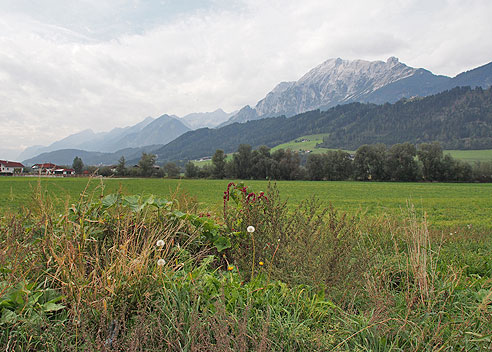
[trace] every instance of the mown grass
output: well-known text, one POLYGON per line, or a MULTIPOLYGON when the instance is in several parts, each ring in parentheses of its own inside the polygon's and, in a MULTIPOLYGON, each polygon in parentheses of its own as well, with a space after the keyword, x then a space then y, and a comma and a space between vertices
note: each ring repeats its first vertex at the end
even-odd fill
MULTIPOLYGON (((492 224, 489 217, 489 211, 492 207, 492 184, 413 183, 342 182, 279 181, 277 184, 283 199, 288 199, 291 209, 304 199, 314 196, 318 197, 324 206, 331 204, 340 210, 352 212, 361 211, 371 215, 391 214, 393 216, 401 216, 401 208, 406 208, 406 202, 411 201, 419 211, 428 213, 429 226, 443 228, 448 227, 457 228, 469 225, 491 228, 492 224)), ((108 193, 120 191, 126 194, 153 194, 159 197, 167 197, 179 190, 196 199, 201 209, 221 212, 222 202, 220 195, 229 181, 224 180, 130 179, 93 179, 89 185, 89 191, 98 187, 108 193)), ((28 203, 32 197, 32 191, 40 183, 47 193, 54 197, 60 209, 77 199, 88 183, 88 178, 6 178, 0 178, 0 194, 1 200, 0 211, 15 210, 28 203)), ((268 181, 248 181, 248 184, 258 190, 266 190, 268 181)))
POLYGON ((445 150, 443 154, 450 154, 453 158, 461 160, 472 163, 479 161, 481 162, 492 161, 492 150, 445 150))

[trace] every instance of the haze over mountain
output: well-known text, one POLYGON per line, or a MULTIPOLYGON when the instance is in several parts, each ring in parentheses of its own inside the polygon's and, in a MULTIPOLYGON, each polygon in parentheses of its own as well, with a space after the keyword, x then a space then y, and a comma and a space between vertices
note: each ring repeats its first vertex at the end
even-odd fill
POLYGON ((237 122, 242 122, 269 117, 284 115, 288 117, 310 110, 317 109, 325 110, 336 105, 354 102, 391 103, 405 97, 426 96, 459 86, 480 86, 486 88, 492 84, 492 63, 483 66, 460 74, 453 78, 431 74, 429 70, 412 68, 402 63, 395 57, 391 57, 386 61, 377 61, 330 59, 311 70, 297 81, 293 82, 283 82, 279 84, 253 107, 246 106, 221 126, 237 122))
POLYGON ((208 127, 215 127, 229 119, 236 112, 226 113, 220 108, 212 112, 198 113, 193 113, 186 115, 181 118, 177 116, 162 115, 158 118, 147 117, 142 121, 132 126, 120 128, 115 128, 108 132, 102 132, 96 133, 91 129, 87 129, 77 133, 68 136, 47 146, 36 145, 26 148, 23 152, 19 154, 18 159, 23 160, 30 159, 37 155, 63 149, 79 150, 99 152, 107 152, 111 153, 126 148, 139 148, 145 146, 157 144, 166 144, 183 133, 193 129, 208 127))
POLYGON ((121 148, 114 149, 114 142, 128 134, 132 134, 140 131, 155 119, 148 117, 135 125, 121 128, 115 128, 108 132, 94 133, 91 128, 68 136, 47 146, 32 146, 25 149, 19 156, 19 160, 23 160, 28 159, 40 154, 63 149, 81 149, 89 151, 108 152, 112 152, 121 148))
POLYGON ((115 128, 108 132, 95 133, 90 129, 85 130, 67 137, 48 146, 36 146, 28 148, 19 155, 19 160, 26 160, 40 154, 63 149, 75 149, 87 151, 102 152, 114 152, 126 148, 137 148, 150 145, 159 144, 166 144, 183 133, 191 130, 180 119, 166 115, 163 115, 155 119, 148 117, 135 125, 122 128, 115 128))
POLYGON ((123 155, 128 165, 135 164, 140 159, 143 152, 149 153, 153 153, 158 149, 162 147, 162 145, 150 145, 145 147, 133 148, 127 148, 111 153, 89 151, 77 149, 63 149, 42 153, 41 154, 23 161, 23 165, 30 166, 37 163, 51 162, 60 165, 72 165, 73 161, 75 157, 80 157, 85 165, 93 165, 97 166, 102 165, 112 165, 117 164, 118 161, 123 155))
POLYGON ((230 113, 226 113, 220 108, 212 112, 198 113, 191 113, 182 117, 181 119, 188 127, 192 129, 196 129, 206 127, 215 127, 226 121, 233 115, 237 113, 237 111, 230 113))

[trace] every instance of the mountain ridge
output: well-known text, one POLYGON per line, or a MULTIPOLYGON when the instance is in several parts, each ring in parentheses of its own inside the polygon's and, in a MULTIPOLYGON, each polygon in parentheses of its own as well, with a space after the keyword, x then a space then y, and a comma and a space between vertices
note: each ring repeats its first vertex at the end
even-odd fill
POLYGON ((492 85, 492 63, 487 64, 462 73, 453 78, 435 74, 422 68, 412 68, 402 63, 395 57, 391 57, 384 61, 346 60, 339 58, 327 60, 309 71, 296 81, 280 83, 262 99, 258 101, 254 108, 248 105, 244 107, 226 122, 219 127, 232 123, 284 115, 288 117, 307 111, 318 109, 325 110, 337 105, 353 102, 365 102, 381 104, 386 102, 393 103, 404 97, 409 98, 415 96, 426 96, 459 86, 479 86, 486 88, 492 85))
POLYGON ((223 149, 226 153, 234 152, 241 143, 250 144, 253 148, 263 145, 270 147, 286 142, 303 135, 329 133, 331 137, 326 143, 327 147, 353 150, 364 144, 383 143, 390 145, 405 142, 417 143, 438 141, 449 149, 492 149, 492 89, 463 87, 450 90, 427 97, 401 100, 393 104, 353 103, 335 106, 325 111, 313 110, 288 118, 284 116, 253 120, 242 123, 235 123, 216 129, 202 129, 190 131, 155 151, 161 161, 170 161, 194 159, 213 155, 216 149, 223 149))

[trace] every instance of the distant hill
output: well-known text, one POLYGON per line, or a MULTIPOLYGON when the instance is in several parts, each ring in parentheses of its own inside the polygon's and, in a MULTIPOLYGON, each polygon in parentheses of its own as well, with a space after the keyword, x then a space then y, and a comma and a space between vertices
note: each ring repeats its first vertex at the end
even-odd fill
POLYGON ((160 145, 152 145, 138 148, 127 148, 111 153, 95 152, 76 149, 62 149, 43 153, 35 157, 23 161, 23 165, 30 166, 39 163, 51 162, 60 165, 72 165, 73 161, 75 157, 80 157, 85 165, 111 165, 116 164, 121 157, 124 156, 128 165, 136 164, 140 158, 143 152, 152 153, 157 149, 163 146, 160 145))
POLYGON ((170 116, 165 114, 157 118, 148 117, 135 125, 122 128, 115 128, 108 132, 102 132, 96 133, 89 129, 70 135, 47 146, 37 145, 26 148, 16 159, 23 160, 30 159, 37 155, 63 149, 73 149, 96 152, 111 153, 126 148, 138 148, 150 145, 159 144, 164 145, 184 133, 192 129, 207 127, 215 127, 229 118, 234 113, 227 113, 220 109, 215 110, 217 111, 204 113, 193 113, 180 118, 176 116, 170 116))
POLYGON ((108 132, 95 133, 89 129, 69 136, 53 143, 47 147, 40 146, 28 148, 18 156, 20 160, 30 159, 39 154, 60 150, 74 149, 92 152, 107 153, 111 153, 126 148, 138 148, 150 145, 160 144, 164 145, 184 133, 190 130, 179 118, 173 117, 167 115, 163 115, 155 119, 148 117, 139 123, 135 125, 122 128, 115 128, 108 132))
POLYGON ((417 143, 439 141, 446 149, 483 149, 492 148, 492 89, 461 87, 423 98, 405 99, 392 104, 377 105, 366 103, 353 103, 337 106, 325 111, 316 110, 303 113, 290 118, 282 117, 268 118, 229 125, 216 129, 206 128, 188 132, 171 142, 155 151, 161 160, 178 160, 195 159, 205 156, 210 156, 218 149, 222 149, 227 153, 236 151, 239 144, 244 143, 257 147, 261 145, 274 146, 308 134, 328 133, 329 137, 324 142, 324 147, 354 150, 361 145, 371 143, 384 143, 389 145, 404 142, 417 143))
POLYGON ((403 98, 422 97, 451 89, 458 86, 467 86, 489 88, 492 83, 492 63, 480 67, 460 74, 453 78, 445 76, 435 75, 428 70, 412 68, 402 63, 396 58, 390 57, 386 62, 380 61, 329 59, 311 70, 297 81, 293 82, 283 82, 279 84, 253 107, 246 106, 224 123, 220 127, 236 122, 242 122, 264 118, 284 115, 288 117, 304 112, 316 109, 325 110, 340 104, 345 104, 353 102, 367 102, 381 104, 388 102, 393 103, 403 98))
POLYGON ((68 136, 47 146, 35 146, 26 148, 19 156, 18 159, 23 160, 29 159, 39 154, 64 149, 80 149, 88 151, 107 152, 112 152, 124 148, 117 145, 117 141, 129 134, 137 133, 154 120, 153 118, 147 117, 142 121, 132 126, 121 128, 115 128, 108 132, 95 133, 90 129, 85 130, 68 136))

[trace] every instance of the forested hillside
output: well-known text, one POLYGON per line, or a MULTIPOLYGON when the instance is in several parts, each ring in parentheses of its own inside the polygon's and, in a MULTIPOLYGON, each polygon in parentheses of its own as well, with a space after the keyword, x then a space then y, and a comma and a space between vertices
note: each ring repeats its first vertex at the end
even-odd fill
POLYGON ((235 151, 239 144, 246 143, 255 148, 261 145, 272 147, 303 135, 322 133, 330 134, 323 142, 323 147, 347 149, 353 150, 364 144, 382 143, 389 145, 406 142, 417 143, 438 141, 446 149, 479 149, 492 148, 492 89, 461 87, 424 98, 402 100, 394 104, 379 105, 355 103, 337 106, 326 111, 313 110, 290 118, 280 117, 251 121, 241 124, 236 123, 217 129, 202 129, 188 132, 156 151, 160 161, 194 159, 205 156, 210 156, 219 148, 227 153, 235 151))

